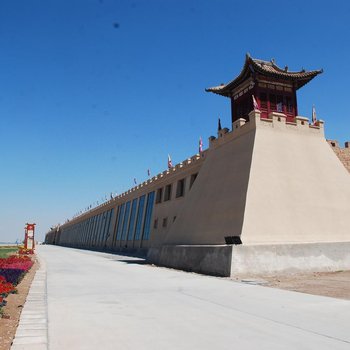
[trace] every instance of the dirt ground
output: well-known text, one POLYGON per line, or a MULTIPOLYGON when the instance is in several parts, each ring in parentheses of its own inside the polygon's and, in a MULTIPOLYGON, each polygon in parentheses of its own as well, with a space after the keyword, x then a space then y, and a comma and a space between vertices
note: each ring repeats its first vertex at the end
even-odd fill
POLYGON ((325 296, 350 300, 350 271, 339 271, 335 272, 322 272, 304 273, 268 276, 254 276, 254 278, 250 278, 248 277, 236 279, 249 284, 257 284, 270 287, 311 294, 325 296))
POLYGON ((38 268, 38 263, 39 262, 35 261, 33 266, 25 276, 21 282, 17 286, 18 294, 11 294, 6 298, 7 304, 3 309, 4 313, 3 318, 0 318, 0 350, 9 350, 12 342, 15 335, 19 320, 21 312, 27 296, 32 281, 34 277, 35 273, 38 268))

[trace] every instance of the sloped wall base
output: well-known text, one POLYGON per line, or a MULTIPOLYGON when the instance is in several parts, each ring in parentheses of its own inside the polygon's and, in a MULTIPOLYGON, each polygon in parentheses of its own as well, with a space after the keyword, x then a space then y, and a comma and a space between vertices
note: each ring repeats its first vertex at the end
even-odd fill
POLYGON ((231 270, 232 247, 225 245, 208 246, 206 245, 174 245, 172 246, 164 246, 160 248, 150 248, 147 255, 147 261, 154 264, 167 267, 188 271, 211 275, 222 276, 230 276, 231 270))
POLYGON ((150 248, 147 255, 147 261, 162 266, 205 274, 227 277, 231 276, 271 274, 285 272, 285 273, 319 271, 333 271, 346 270, 350 269, 350 242, 333 242, 329 243, 316 243, 261 245, 220 245, 214 246, 192 245, 164 246, 161 248, 150 248))
POLYGON ((231 269, 231 276, 239 275, 270 274, 283 272, 287 273, 300 272, 323 271, 334 271, 350 269, 350 242, 331 242, 327 243, 307 243, 295 244, 257 245, 233 246, 231 269))

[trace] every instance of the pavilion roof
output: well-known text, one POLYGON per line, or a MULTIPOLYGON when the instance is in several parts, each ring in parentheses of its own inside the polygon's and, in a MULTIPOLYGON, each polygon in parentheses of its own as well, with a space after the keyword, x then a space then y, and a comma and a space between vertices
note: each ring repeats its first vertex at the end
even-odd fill
POLYGON ((256 73, 258 73, 264 76, 281 80, 289 81, 293 83, 297 90, 306 84, 316 76, 324 71, 320 70, 307 71, 303 69, 300 71, 289 71, 288 67, 282 68, 278 67, 274 60, 268 61, 253 58, 247 53, 245 63, 241 72, 237 77, 226 84, 222 84, 218 86, 212 87, 206 89, 207 92, 211 92, 228 97, 231 96, 230 92, 248 78, 256 73))

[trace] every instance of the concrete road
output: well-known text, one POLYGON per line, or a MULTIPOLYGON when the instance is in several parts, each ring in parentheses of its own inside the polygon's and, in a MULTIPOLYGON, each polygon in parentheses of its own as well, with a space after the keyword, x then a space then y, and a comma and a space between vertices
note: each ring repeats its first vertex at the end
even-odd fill
POLYGON ((310 295, 235 282, 227 279, 211 277, 140 264, 140 260, 121 256, 52 246, 40 246, 37 253, 46 262, 48 299, 48 334, 50 350, 75 349, 92 350, 123 349, 150 349, 154 350, 183 349, 294 349, 350 349, 350 301, 310 295))

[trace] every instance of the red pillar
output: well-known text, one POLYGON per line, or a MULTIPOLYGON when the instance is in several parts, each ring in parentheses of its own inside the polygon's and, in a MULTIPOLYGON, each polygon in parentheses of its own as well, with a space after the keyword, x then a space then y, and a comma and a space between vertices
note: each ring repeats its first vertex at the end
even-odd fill
POLYGON ((24 246, 25 250, 31 253, 35 252, 34 251, 35 245, 34 233, 35 229, 35 223, 32 224, 26 223, 25 230, 25 235, 24 246))

